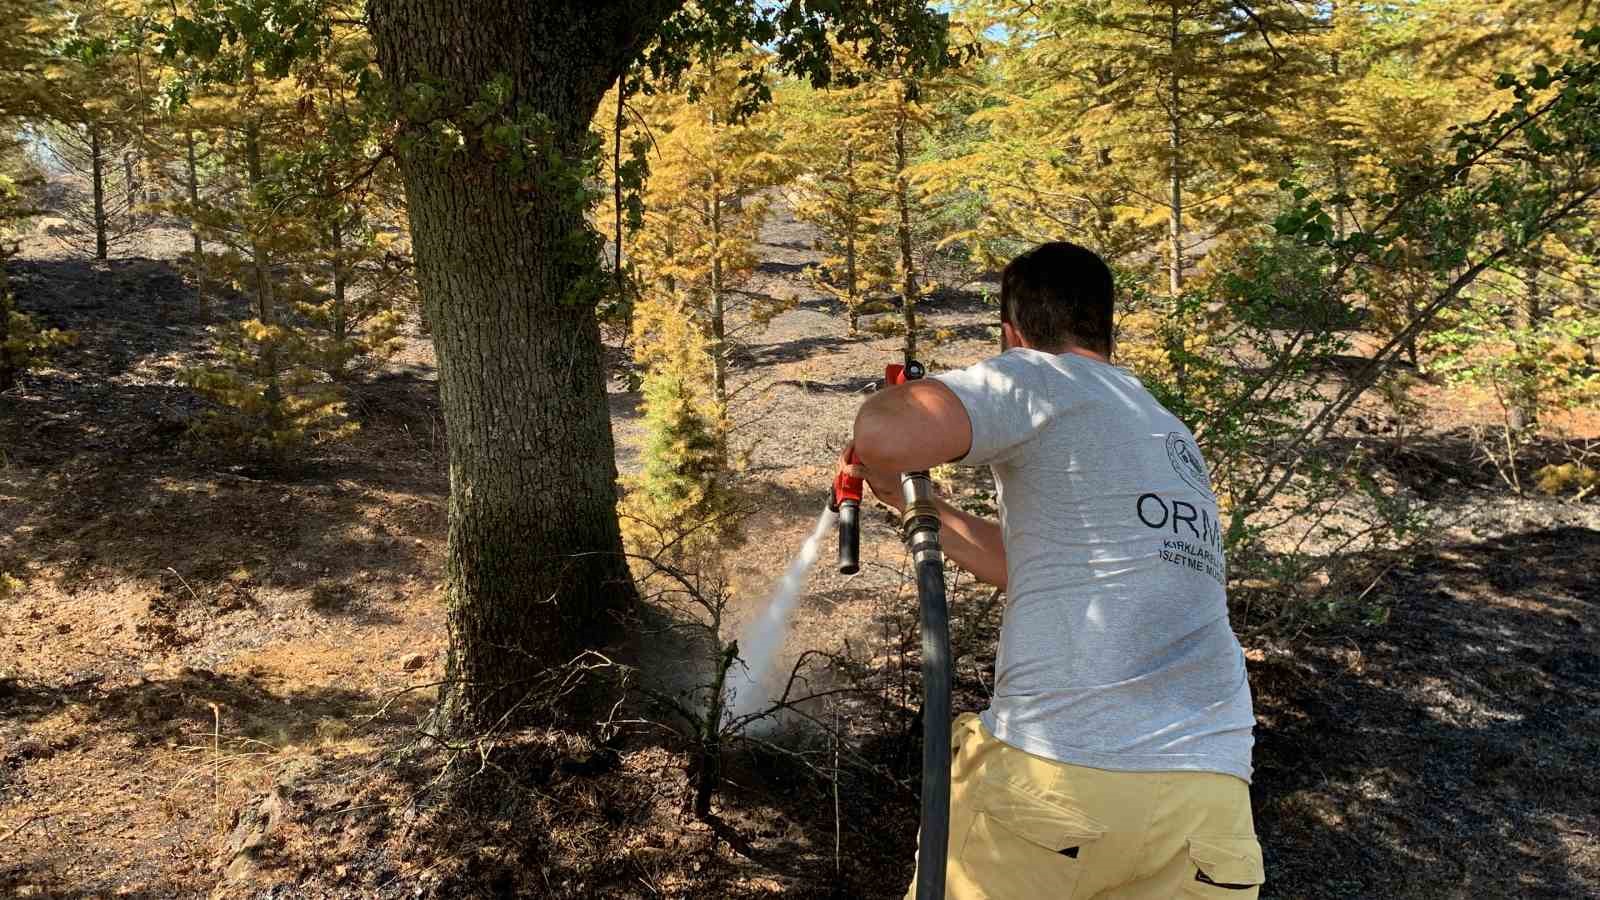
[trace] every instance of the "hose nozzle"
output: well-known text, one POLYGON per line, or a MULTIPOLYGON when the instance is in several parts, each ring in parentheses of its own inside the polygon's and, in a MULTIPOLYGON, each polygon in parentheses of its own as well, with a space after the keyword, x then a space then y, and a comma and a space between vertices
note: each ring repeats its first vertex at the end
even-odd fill
MULTIPOLYGON (((836 478, 831 490, 829 508, 838 513, 838 532, 839 536, 838 567, 839 574, 852 575, 859 571, 859 516, 863 490, 862 480, 841 472, 836 478)), ((859 460, 852 449, 846 460, 848 464, 858 464, 859 460)))
MULTIPOLYGON (((863 497, 863 480, 842 472, 837 475, 831 488, 828 507, 838 513, 839 548, 838 555, 838 571, 846 576, 859 572, 859 544, 860 508, 863 497)), ((894 364, 886 367, 883 386, 887 387, 922 378, 925 373, 924 365, 914 360, 908 360, 903 364, 894 364)), ((925 517, 931 509, 936 529, 937 513, 930 504, 918 504, 916 511, 925 517)), ((860 461, 853 448, 845 459, 848 465, 858 465, 860 461)))

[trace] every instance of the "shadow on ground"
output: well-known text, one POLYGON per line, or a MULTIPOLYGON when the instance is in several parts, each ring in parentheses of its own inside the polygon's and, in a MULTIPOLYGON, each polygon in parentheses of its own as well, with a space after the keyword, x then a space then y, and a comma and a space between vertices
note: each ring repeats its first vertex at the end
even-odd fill
POLYGON ((348 409, 362 431, 335 446, 314 449, 286 465, 218 454, 191 442, 189 428, 205 410, 205 403, 179 381, 181 370, 210 358, 206 326, 217 317, 244 312, 238 296, 213 296, 201 307, 179 268, 164 260, 130 259, 107 262, 22 260, 12 263, 11 282, 20 306, 49 326, 78 331, 80 340, 45 369, 25 375, 19 389, 0 398, 0 443, 7 451, 0 489, 0 502, 0 565, 49 572, 58 590, 69 591, 100 578, 139 579, 152 586, 151 617, 179 640, 177 619, 206 617, 252 606, 261 588, 304 591, 311 611, 373 624, 395 621, 373 598, 432 567, 423 544, 443 534, 446 451, 435 380, 407 370, 349 382, 348 409))
MULTIPOLYGON (((165 898, 196 896, 217 877, 211 872, 171 866, 161 848, 180 856, 215 839, 214 809, 172 805, 173 778, 187 768, 195 779, 212 779, 215 764, 230 782, 241 766, 259 766, 267 782, 273 771, 317 758, 321 746, 362 737, 367 717, 378 714, 385 699, 342 687, 277 688, 253 677, 186 668, 174 676, 103 686, 98 678, 52 686, 0 679, 0 806, 12 801, 31 802, 35 812, 13 828, 47 838, 0 846, 0 892, 9 897, 76 898, 122 897, 165 898), (57 755, 72 763, 87 742, 123 759, 122 783, 86 779, 71 798, 41 796, 26 766, 48 766, 57 755), (73 830, 73 817, 105 815, 112 808, 127 810, 120 826, 86 833, 113 839, 104 845, 73 830), (147 833, 148 856, 132 861, 116 855, 117 838, 130 830, 147 833), (55 716, 56 725, 42 730, 28 725, 55 716)), ((428 699, 422 692, 397 698, 384 712, 387 721, 417 721, 428 699)))
POLYGON ((1389 588, 1404 599, 1389 624, 1377 628, 1332 630, 1303 645, 1273 648, 1251 671, 1258 713, 1255 789, 1258 829, 1266 849, 1270 884, 1263 896, 1306 898, 1592 897, 1600 883, 1599 780, 1592 761, 1600 757, 1599 599, 1591 574, 1600 568, 1600 533, 1585 528, 1551 528, 1443 548, 1395 577, 1389 588))

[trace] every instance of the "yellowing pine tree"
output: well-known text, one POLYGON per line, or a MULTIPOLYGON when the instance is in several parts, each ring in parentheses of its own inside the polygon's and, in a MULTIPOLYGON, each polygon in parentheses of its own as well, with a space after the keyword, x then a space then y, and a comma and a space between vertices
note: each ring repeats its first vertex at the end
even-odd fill
POLYGON ((46 114, 50 124, 36 123, 35 142, 57 167, 70 173, 68 200, 61 210, 69 225, 57 235, 69 244, 104 260, 115 246, 132 237, 138 226, 134 210, 139 201, 140 133, 153 99, 153 84, 146 80, 144 52, 135 36, 137 8, 119 0, 91 0, 75 5, 70 23, 52 49, 50 77, 54 101, 46 114))
POLYGON ((624 535, 635 552, 654 558, 665 552, 678 559, 698 558, 712 551, 737 531, 737 501, 730 482, 725 429, 720 421, 721 407, 712 391, 713 371, 710 343, 682 294, 648 290, 636 308, 634 321, 637 362, 643 369, 643 407, 647 434, 643 472, 624 480, 625 494, 619 505, 624 535))
MULTIPOLYGON (((214 248, 203 256, 206 275, 249 297, 253 316, 214 328, 220 363, 186 373, 190 383, 220 406, 200 430, 220 442, 282 457, 298 445, 345 436, 356 427, 347 418, 340 384, 358 360, 375 364, 393 351, 407 279, 392 252, 396 229, 367 215, 383 182, 362 178, 382 162, 376 140, 360 124, 371 120, 350 110, 356 100, 341 75, 317 63, 306 64, 283 78, 269 78, 247 54, 233 62, 246 75, 239 83, 223 85, 214 79, 196 79, 186 85, 188 104, 221 130, 214 157, 220 168, 205 194, 173 207, 193 221, 198 236, 214 248)), ((339 52, 340 40, 365 41, 363 34, 335 35, 330 54, 339 52)))
POLYGON ((795 187, 796 213, 822 230, 830 253, 821 273, 820 286, 845 304, 853 333, 874 291, 900 296, 901 321, 876 320, 871 329, 881 334, 902 334, 905 358, 915 357, 918 345, 917 304, 937 287, 925 275, 924 223, 933 218, 940 200, 929 188, 921 159, 942 112, 930 100, 947 89, 947 79, 923 74, 907 59, 890 59, 871 66, 847 44, 834 49, 842 77, 826 91, 789 90, 785 108, 811 106, 788 142, 794 156, 805 166, 807 174, 795 187))
MULTIPOLYGON (((654 137, 649 178, 643 195, 643 224, 634 242, 633 259, 645 293, 657 292, 673 299, 703 330, 712 362, 712 388, 719 427, 726 427, 730 394, 728 382, 729 360, 735 339, 732 318, 736 286, 757 267, 754 246, 770 203, 766 190, 788 178, 791 167, 778 151, 779 138, 771 112, 740 117, 748 88, 741 79, 754 65, 753 55, 690 71, 681 90, 660 93, 641 102, 654 137)), ((747 310, 752 325, 762 325, 776 310, 770 303, 751 305, 747 310)), ((636 357, 650 351, 636 347, 636 357)))
MULTIPOLYGON (((274 137, 280 148, 277 166, 279 208, 295 208, 316 233, 295 260, 305 273, 303 293, 290 301, 314 354, 313 365, 337 381, 387 360, 398 348, 403 304, 414 298, 406 260, 397 252, 405 229, 404 209, 383 202, 383 194, 401 195, 394 167, 383 165, 380 138, 345 72, 322 61, 298 68, 294 78, 302 93, 293 115, 274 137)), ((327 58, 372 55, 364 31, 337 29, 327 58)))
POLYGON ((828 255, 810 272, 812 284, 844 305, 850 336, 858 335, 861 315, 882 310, 885 296, 894 288, 896 249, 885 238, 893 224, 891 160, 881 134, 873 132, 857 102, 856 90, 821 91, 793 83, 780 93, 778 103, 788 122, 784 154, 799 163, 804 172, 785 190, 795 217, 816 227, 822 234, 821 248, 828 255))
MULTIPOLYGON (((1529 65, 1569 56, 1578 45, 1573 32, 1595 20, 1600 11, 1562 0, 1463 3, 1458 0, 1413 0, 1374 7, 1346 3, 1334 7, 1334 27, 1328 38, 1345 69, 1331 117, 1346 123, 1343 135, 1329 144, 1349 163, 1347 183, 1337 192, 1347 197, 1349 216, 1370 220, 1373 211, 1362 207, 1362 195, 1381 195, 1395 187, 1382 182, 1392 165, 1424 165, 1447 151, 1453 124, 1490 114, 1505 98, 1495 85, 1501 72, 1524 73, 1529 65)), ((1417 315, 1421 304, 1449 278, 1427 262, 1455 239, 1450 233, 1433 240, 1412 239, 1395 244, 1395 264, 1359 271, 1356 285, 1379 333, 1402 333, 1417 315)), ((1523 254, 1512 277, 1488 280, 1501 288, 1497 293, 1477 293, 1491 309, 1511 309, 1511 318, 1525 320, 1518 333, 1542 333, 1546 312, 1560 306, 1562 283, 1579 283, 1565 261, 1536 250, 1523 254)), ((1537 418, 1535 392, 1519 391, 1520 401, 1511 404, 1511 418, 1525 425, 1537 418)), ((1423 365, 1416 334, 1403 342, 1412 364, 1423 365)), ((1341 204, 1336 218, 1342 234, 1348 210, 1341 204)), ((1306 130, 1310 145, 1321 143, 1315 126, 1306 130)), ((1486 317, 1469 314, 1479 331, 1486 317)))
POLYGON ((1299 5, 1286 0, 1242 5, 1221 0, 1084 0, 1048 4, 1001 2, 989 4, 994 29, 1005 36, 997 48, 1002 75, 990 104, 977 115, 995 145, 981 145, 966 166, 1002 203, 998 227, 1039 237, 1084 235, 1114 260, 1136 249, 1157 229, 1165 232, 1166 289, 1179 295, 1194 255, 1209 242, 1265 217, 1265 199, 1284 170, 1271 111, 1293 100, 1294 73, 1307 63, 1300 37, 1311 25, 1299 5))
POLYGON ((997 269, 1020 251, 1047 241, 1068 240, 1087 246, 1117 267, 1130 270, 1159 237, 1161 223, 1149 213, 1149 159, 1144 170, 1115 163, 1108 143, 1086 138, 1079 117, 1089 103, 1085 86, 1061 75, 1064 36, 1053 39, 1031 10, 1016 4, 999 4, 970 10, 984 52, 951 87, 971 108, 961 126, 965 133, 943 157, 918 167, 926 188, 939 198, 974 192, 979 208, 969 224, 946 235, 942 243, 963 245, 977 264, 997 269))

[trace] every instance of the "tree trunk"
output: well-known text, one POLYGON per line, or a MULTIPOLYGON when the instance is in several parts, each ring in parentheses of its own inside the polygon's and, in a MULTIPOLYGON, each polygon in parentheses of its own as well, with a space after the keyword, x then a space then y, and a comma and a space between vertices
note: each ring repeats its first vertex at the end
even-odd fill
POLYGON ((859 226, 857 213, 858 193, 855 186, 854 159, 854 147, 847 147, 845 162, 846 195, 845 199, 846 221, 845 262, 845 292, 848 321, 848 334, 853 337, 859 332, 859 313, 861 302, 857 285, 856 232, 859 226))
POLYGON ((95 259, 104 260, 108 259, 108 226, 105 202, 105 157, 99 127, 91 123, 89 130, 91 157, 91 172, 96 250, 95 259))
MULTIPOLYGON (((1348 202, 1344 199, 1347 188, 1347 177, 1343 150, 1334 145, 1331 154, 1331 163, 1335 194, 1334 211, 1335 233, 1336 239, 1343 241, 1347 233, 1346 216, 1348 202)), ((1336 86, 1341 80, 1341 52, 1335 49, 1330 56, 1330 71, 1336 86)), ((1339 3, 1329 3, 1329 26, 1338 15, 1339 3)))
MULTIPOLYGON (((262 222, 252 222, 250 240, 253 281, 256 295, 257 317, 265 324, 271 324, 273 310, 270 295, 271 282, 260 233, 262 222)), ((253 194, 264 178, 260 148, 260 124, 258 119, 253 119, 246 127, 245 140, 247 179, 253 194)), ((251 201, 254 206, 257 198, 252 195, 251 201)))
MULTIPOLYGON (((1542 271, 1542 261, 1536 254, 1529 259, 1524 275, 1525 291, 1513 310, 1513 323, 1520 354, 1532 352, 1526 345, 1543 319, 1542 299, 1539 281, 1542 271)), ((1522 365, 1521 378, 1512 391, 1509 424, 1512 430, 1519 433, 1537 425, 1538 419, 1539 396, 1535 366, 1529 362, 1522 365)))
POLYGON ((198 209, 199 200, 196 143, 193 130, 185 132, 186 148, 186 176, 188 197, 191 210, 190 228, 192 243, 192 250, 197 292, 197 304, 203 305, 205 298, 205 270, 202 239, 194 219, 198 209))
MULTIPOLYGON (((1580 295, 1579 308, 1587 312, 1594 309, 1594 299, 1595 295, 1594 280, 1600 277, 1600 267, 1590 266, 1590 272, 1584 273, 1580 267, 1580 295)), ((1585 338, 1582 342, 1585 354, 1585 365, 1592 370, 1596 367, 1596 354, 1594 346, 1591 340, 1585 338)))
MULTIPOLYGON (((624 74, 617 82, 617 98, 614 115, 613 163, 614 243, 614 259, 613 268, 618 302, 621 302, 626 293, 623 266, 623 187, 620 174, 622 137, 625 121, 625 91, 628 81, 624 74)), ((631 334, 631 315, 628 327, 624 329, 624 334, 631 334)))
POLYGON ((400 123, 410 142, 400 142, 397 161, 405 183, 419 285, 433 329, 452 477, 446 566, 448 650, 436 721, 445 731, 472 731, 528 720, 545 711, 529 700, 534 684, 584 651, 605 647, 620 636, 619 617, 634 599, 616 516, 616 472, 595 303, 604 280, 599 239, 588 228, 571 162, 585 152, 587 129, 606 91, 675 3, 526 3, 519 0, 373 0, 367 8, 382 70, 397 92, 418 84, 447 85, 457 100, 443 115, 458 115, 497 78, 510 79, 506 116, 548 124, 544 147, 521 174, 504 163, 465 114, 457 119, 464 143, 450 153, 432 152, 426 120, 400 123))
POLYGON ((694 811, 698 819, 705 820, 710 816, 711 798, 721 779, 721 737, 727 672, 739 658, 737 641, 730 641, 717 658, 709 702, 700 726, 700 744, 695 781, 694 811))
MULTIPOLYGON (((260 230, 265 224, 257 217, 253 217, 250 240, 253 280, 256 295, 257 317, 263 325, 273 325, 275 314, 272 285, 266 251, 262 244, 260 230)), ((252 119, 246 127, 245 138, 247 177, 251 190, 251 204, 255 212, 259 213, 257 190, 264 177, 261 158, 260 139, 260 121, 258 117, 252 119)), ((264 397, 269 407, 269 416, 276 420, 279 405, 282 395, 278 381, 278 362, 277 343, 269 339, 264 343, 262 360, 263 372, 268 384, 264 397)))
POLYGON ((909 203, 909 185, 906 173, 908 158, 906 143, 907 116, 905 106, 910 102, 903 88, 895 120, 896 186, 896 200, 899 218, 897 232, 903 281, 902 290, 902 304, 905 333, 904 346, 904 358, 908 362, 914 359, 917 351, 916 330, 916 307, 918 292, 911 234, 909 203))
MULTIPOLYGON (((722 233, 722 191, 721 170, 714 165, 710 172, 710 191, 707 203, 707 214, 710 225, 711 245, 710 295, 711 308, 710 323, 712 342, 711 349, 713 360, 714 393, 720 428, 725 432, 727 424, 727 351, 721 247, 722 233)), ((715 136, 719 127, 715 111, 710 114, 711 134, 715 136)))
POLYGON ((339 378, 345 374, 342 359, 343 346, 349 335, 346 299, 348 275, 344 263, 344 234, 343 209, 336 204, 329 231, 331 257, 333 338, 341 355, 335 358, 339 361, 334 377, 339 378))
MULTIPOLYGON (((1168 252, 1169 258, 1169 295, 1175 301, 1183 292, 1185 260, 1182 241, 1183 227, 1183 152, 1181 70, 1180 52, 1182 47, 1179 6, 1173 5, 1170 22, 1171 77, 1169 86, 1168 107, 1169 147, 1170 151, 1168 252)), ((1174 382, 1181 390, 1186 384, 1186 370, 1184 328, 1175 328, 1168 333, 1167 346, 1174 382)))
MULTIPOLYGON (((1402 352, 1413 367, 1420 370, 1420 350, 1417 335, 1413 332, 1407 334, 1402 344, 1402 352)), ((1420 313, 1419 299, 1415 291, 1407 289, 1405 301, 1407 307, 1406 318, 1407 325, 1416 319, 1420 313)))
POLYGON ((1172 55, 1168 113, 1170 158, 1168 247, 1169 255, 1169 294, 1174 297, 1182 293, 1184 264, 1182 241, 1183 216, 1182 193, 1182 135, 1180 66, 1178 58, 1181 38, 1179 5, 1173 5, 1170 23, 1170 47, 1172 55))
POLYGON ((137 222, 136 208, 140 202, 138 190, 137 165, 135 154, 131 148, 123 151, 124 188, 127 204, 127 216, 130 221, 137 222))

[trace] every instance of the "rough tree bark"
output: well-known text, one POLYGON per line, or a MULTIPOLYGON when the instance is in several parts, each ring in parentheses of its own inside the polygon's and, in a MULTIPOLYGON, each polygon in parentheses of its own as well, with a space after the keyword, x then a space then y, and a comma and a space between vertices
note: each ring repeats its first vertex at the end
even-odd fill
MULTIPOLYGON (((619 615, 634 598, 615 516, 616 474, 593 292, 574 289, 604 282, 599 253, 573 252, 574 236, 586 233, 582 206, 555 187, 549 154, 533 156, 532 170, 517 174, 484 145, 465 115, 456 117, 464 143, 449 155, 432 152, 423 131, 433 109, 401 124, 409 140, 400 142, 397 159, 405 184, 418 277, 438 356, 441 403, 448 437, 451 490, 447 557, 448 655, 436 722, 449 731, 475 730, 531 717, 524 702, 529 684, 586 650, 604 647, 620 635, 619 615)), ((522 0, 371 0, 368 10, 381 68, 398 96, 422 84, 447 93, 458 106, 473 102, 496 79, 509 86, 508 110, 545 123, 553 150, 572 161, 587 151, 585 133, 605 93, 679 0, 527 3, 522 0)))

